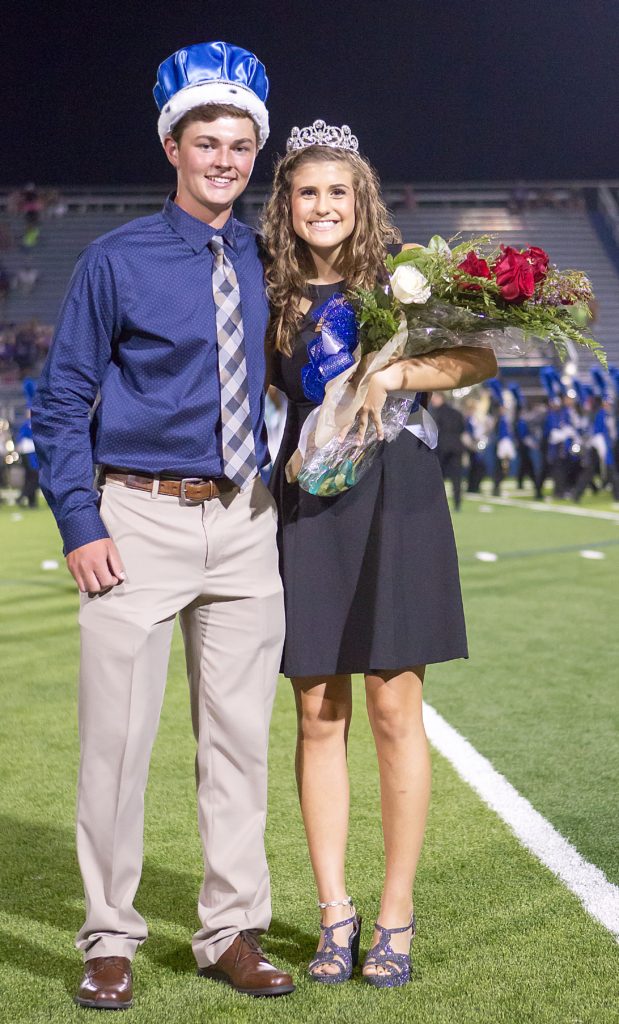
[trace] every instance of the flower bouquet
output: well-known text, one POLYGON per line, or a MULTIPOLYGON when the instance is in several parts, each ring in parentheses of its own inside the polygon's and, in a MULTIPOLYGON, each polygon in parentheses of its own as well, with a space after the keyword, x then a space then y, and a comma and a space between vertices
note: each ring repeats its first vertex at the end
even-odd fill
MULTIPOLYGON (((386 280, 372 290, 358 289, 334 296, 315 313, 317 337, 308 346, 309 361, 303 372, 303 389, 310 400, 320 403, 304 423, 298 448, 286 466, 287 478, 312 493, 325 496, 340 493, 355 484, 371 466, 381 445, 371 430, 360 444, 356 436, 356 417, 362 407, 372 375, 395 360, 460 346, 489 346, 498 354, 523 355, 541 339, 552 342, 561 358, 566 358, 569 342, 588 348, 606 366, 603 347, 580 330, 573 312, 587 310, 594 295, 586 275, 578 270, 559 271, 542 248, 531 246, 524 250, 494 245, 488 235, 452 247, 438 235, 426 246, 413 247, 385 260, 386 280)), ((431 416, 419 405, 413 392, 389 398, 382 415, 386 442, 395 439, 406 425, 431 447, 437 442, 431 416)))

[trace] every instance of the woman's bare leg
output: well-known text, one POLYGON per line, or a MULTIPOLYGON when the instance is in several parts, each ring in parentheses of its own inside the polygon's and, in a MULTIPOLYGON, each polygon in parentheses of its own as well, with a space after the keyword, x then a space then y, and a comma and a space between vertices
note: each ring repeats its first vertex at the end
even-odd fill
MULTIPOLYGON (((366 673, 366 703, 377 752, 380 778, 382 819, 385 851, 385 880, 378 920, 384 927, 401 927, 410 920, 414 879, 423 841, 430 794, 431 775, 428 745, 422 718, 422 688, 425 666, 418 666, 408 671, 366 673)), ((391 945, 395 952, 407 952, 411 936, 409 932, 393 935, 391 945)), ((367 967, 366 973, 381 973, 381 967, 367 967)), ((376 932, 373 942, 379 937, 376 932)))
MULTIPOLYGON (((297 712, 296 778, 301 808, 319 901, 324 902, 342 899, 347 893, 345 879, 345 858, 348 833, 349 787, 346 753, 348 733, 352 711, 351 676, 326 677, 302 677, 293 680, 297 712)), ((321 920, 328 925, 351 916, 354 911, 347 907, 337 906, 323 910, 321 920)), ((334 939, 338 944, 346 946, 351 928, 335 930, 334 939)), ((337 973, 337 966, 323 965, 315 971, 337 973)))

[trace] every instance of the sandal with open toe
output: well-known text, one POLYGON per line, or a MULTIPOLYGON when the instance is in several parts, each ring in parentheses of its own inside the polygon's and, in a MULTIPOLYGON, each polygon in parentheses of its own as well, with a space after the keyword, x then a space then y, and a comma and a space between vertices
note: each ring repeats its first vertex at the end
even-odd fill
POLYGON ((410 980, 412 968, 411 953, 398 953, 393 950, 390 941, 393 934, 406 932, 411 929, 411 945, 416 931, 414 913, 408 925, 403 927, 388 929, 376 922, 375 927, 381 933, 378 942, 368 950, 363 967, 363 972, 368 967, 380 967, 384 973, 368 974, 363 973, 364 980, 371 985, 378 988, 386 988, 397 987, 407 984, 410 980))
MULTIPOLYGON (((353 969, 358 963, 361 926, 361 919, 356 913, 348 918, 329 925, 319 924, 324 937, 322 948, 318 951, 308 966, 308 974, 313 981, 325 984, 338 984, 350 979, 353 969), (347 947, 339 945, 335 940, 334 935, 335 929, 352 925, 347 947), (337 972, 323 972, 318 969, 327 964, 335 968, 337 972)), ((332 901, 318 904, 321 909, 332 906, 353 906, 352 898, 348 897, 344 900, 332 901)))

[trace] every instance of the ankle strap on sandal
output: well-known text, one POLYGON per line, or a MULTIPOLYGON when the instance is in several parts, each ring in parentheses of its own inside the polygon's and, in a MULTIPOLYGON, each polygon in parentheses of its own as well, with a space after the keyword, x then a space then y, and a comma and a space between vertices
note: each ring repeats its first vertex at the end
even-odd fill
POLYGON ((323 902, 319 900, 317 901, 318 907, 322 910, 330 907, 343 906, 348 906, 353 907, 353 902, 352 897, 348 896, 340 899, 323 902))
POLYGON ((387 928, 383 926, 377 921, 375 923, 375 927, 382 932, 390 935, 405 932, 412 928, 414 935, 415 931, 415 925, 416 925, 414 912, 409 922, 405 927, 387 928))
POLYGON ((343 920, 335 922, 330 925, 326 925, 320 922, 319 928, 329 937, 329 941, 333 943, 333 934, 336 929, 352 924, 354 925, 359 919, 355 914, 343 920))

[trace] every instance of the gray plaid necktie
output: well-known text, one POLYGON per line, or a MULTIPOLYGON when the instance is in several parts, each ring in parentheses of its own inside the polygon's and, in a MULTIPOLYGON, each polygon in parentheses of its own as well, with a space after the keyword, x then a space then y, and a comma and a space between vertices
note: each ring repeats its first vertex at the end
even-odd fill
POLYGON ((225 254, 223 236, 215 235, 208 244, 215 257, 212 278, 213 293, 216 310, 216 321, 218 341, 218 356, 221 398, 222 443, 225 475, 236 484, 241 486, 256 473, 256 459, 248 394, 248 387, 239 286, 233 266, 225 254))

